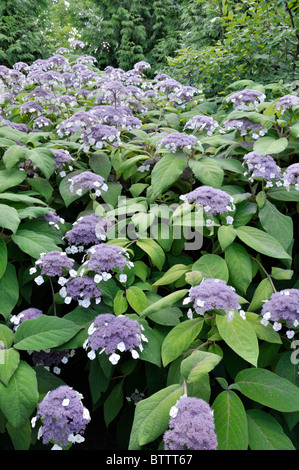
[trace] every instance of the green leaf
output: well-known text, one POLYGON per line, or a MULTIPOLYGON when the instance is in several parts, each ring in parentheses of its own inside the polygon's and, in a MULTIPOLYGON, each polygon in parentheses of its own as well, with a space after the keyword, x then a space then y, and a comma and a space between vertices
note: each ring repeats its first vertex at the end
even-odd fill
MULTIPOLYGON (((291 382, 298 387, 299 387, 298 363, 297 359, 293 360, 295 359, 291 356, 295 353, 294 352, 288 351, 281 355, 276 365, 275 372, 275 373, 281 377, 283 377, 291 382)), ((296 351, 295 354, 296 356, 296 351)))
POLYGON ((215 368, 217 364, 221 361, 222 357, 216 354, 203 351, 195 351, 187 358, 182 361, 181 366, 181 373, 184 379, 189 383, 199 382, 201 380, 202 376, 208 373, 215 368))
POLYGON ((26 159, 32 161, 34 165, 38 167, 48 180, 54 172, 55 164, 55 158, 53 152, 49 149, 40 147, 36 147, 26 151, 26 159))
POLYGON ((14 233, 16 233, 17 230, 20 223, 20 220, 18 212, 15 208, 7 205, 1 204, 0 205, 0 227, 8 229, 14 233))
POLYGON ((162 358, 162 362, 164 367, 171 362, 181 355, 182 352, 186 350, 198 335, 202 329, 204 320, 201 318, 196 319, 192 320, 187 320, 179 324, 172 329, 167 335, 162 344, 161 352, 162 358))
POLYGON ((6 386, 8 386, 8 384, 11 378, 15 372, 18 366, 20 361, 20 357, 19 352, 12 348, 1 350, 1 347, 0 349, 0 381, 6 386))
POLYGON ((276 343, 281 344, 282 342, 279 333, 273 330, 273 327, 271 323, 267 324, 266 326, 261 323, 261 316, 255 313, 248 311, 246 313, 246 318, 254 330, 256 334, 258 339, 263 340, 270 343, 276 343))
POLYGON ((192 270, 195 271, 200 271, 207 277, 223 280, 227 282, 229 278, 229 273, 227 265, 225 261, 221 256, 213 254, 205 254, 198 259, 193 265, 192 270))
MULTIPOLYGON (((71 203, 82 197, 74 192, 71 192, 70 189, 71 182, 68 180, 75 176, 80 174, 85 170, 77 170, 67 174, 61 181, 59 185, 59 191, 62 198, 67 208, 69 207, 71 203)), ((87 191, 87 189, 83 189, 82 194, 83 196, 87 191)))
POLYGON ((234 229, 231 225, 225 226, 227 225, 224 225, 220 226, 217 233, 219 242, 223 251, 234 241, 236 237, 236 233, 234 229))
POLYGON ((18 185, 23 182, 26 178, 26 172, 16 168, 12 168, 14 169, 6 170, 1 170, 0 173, 0 193, 5 191, 6 189, 11 188, 18 185))
POLYGON ((10 170, 19 160, 25 156, 26 151, 26 147, 24 146, 17 145, 13 145, 7 149, 3 156, 3 161, 5 165, 6 169, 10 170))
POLYGON ((288 192, 287 189, 283 187, 273 187, 268 190, 268 196, 272 199, 282 201, 293 201, 298 202, 299 200, 299 191, 297 190, 293 187, 292 186, 288 192))
POLYGON ((112 167, 110 158, 104 153, 93 153, 91 156, 89 161, 90 167, 94 172, 95 173, 102 176, 106 181, 110 173, 112 167))
POLYGON ((271 270, 271 275, 274 279, 279 280, 288 280, 292 279, 294 272, 293 270, 288 269, 284 269, 276 267, 272 267, 271 270))
POLYGON ((20 324, 15 334, 14 343, 14 347, 19 350, 28 350, 37 351, 54 348, 64 343, 72 338, 81 329, 81 325, 75 323, 66 319, 57 317, 51 317, 43 315, 35 319, 29 320, 20 324))
POLYGON ((160 279, 151 285, 155 287, 163 285, 168 285, 174 282, 182 277, 190 268, 188 266, 181 264, 180 264, 172 266, 160 279))
POLYGON ((188 292, 187 288, 182 290, 179 290, 168 295, 158 300, 150 305, 143 311, 141 316, 144 317, 160 311, 161 310, 174 305, 177 301, 181 300, 188 292))
POLYGON ((167 307, 149 315, 147 316, 153 321, 161 325, 170 326, 174 326, 180 323, 180 322, 179 318, 182 316, 182 312, 179 308, 175 307, 167 307))
POLYGON ((262 410, 252 409, 247 411, 249 442, 250 450, 296 450, 291 440, 287 437, 279 423, 278 423, 274 417, 262 410))
POLYGON ((153 441, 164 433, 168 429, 170 419, 169 412, 172 406, 174 406, 179 398, 183 395, 184 391, 182 385, 175 384, 160 390, 149 397, 138 402, 135 409, 135 413, 128 450, 140 450, 140 446, 141 446, 153 441))
POLYGON ((0 340, 1 348, 0 350, 7 349, 9 349, 13 343, 13 338, 14 334, 12 329, 3 324, 0 324, 0 340))
POLYGON ((196 177, 199 181, 205 185, 211 186, 215 188, 221 188, 224 176, 224 171, 212 158, 203 158, 199 160, 195 160, 189 159, 189 166, 196 177))
POLYGON ((229 390, 225 390, 218 395, 212 406, 214 413, 215 430, 218 443, 217 450, 247 450, 248 446, 248 433, 246 413, 242 402, 236 393, 229 390))
POLYGON ((42 195, 45 199, 47 201, 50 199, 53 192, 53 188, 49 181, 47 179, 36 176, 33 178, 27 178, 28 183, 30 184, 33 189, 42 195))
POLYGON ((13 264, 8 263, 4 274, 0 280, 0 300, 1 298, 0 307, 0 313, 5 317, 3 318, 8 318, 9 314, 10 314, 17 303, 19 296, 19 285, 15 268, 13 264))
POLYGON ((12 426, 16 428, 22 427, 32 414, 37 404, 39 397, 37 386, 37 381, 35 371, 24 361, 20 361, 19 365, 9 382, 7 387, 0 383, 0 409, 12 426))
POLYGON ((140 314, 147 308, 148 304, 147 298, 146 297, 143 291, 139 288, 135 286, 130 286, 126 291, 126 297, 129 304, 133 309, 133 310, 139 314, 140 314))
POLYGON ((267 233, 253 227, 249 226, 244 226, 236 229, 237 235, 244 243, 258 252, 273 258, 284 259, 291 259, 290 255, 288 255, 279 242, 273 237, 267 233))
POLYGON ((117 316, 122 314, 126 311, 128 307, 128 303, 124 292, 120 290, 119 290, 116 295, 114 299, 113 304, 114 311, 117 316))
POLYGON ((276 207, 275 205, 268 201, 267 200, 265 204, 259 212, 259 217, 261 224, 263 228, 267 233, 271 235, 280 243, 282 247, 286 250, 288 249, 293 239, 293 222, 291 217, 283 215, 276 207))
POLYGON ((34 231, 19 229, 16 234, 12 236, 12 240, 18 245, 21 250, 36 259, 40 257, 40 254, 44 252, 46 253, 52 251, 61 251, 61 248, 56 245, 53 239, 43 234, 32 232, 34 231))
POLYGON ((272 285, 268 278, 265 278, 260 282, 255 291, 251 302, 248 308, 249 311, 255 312, 260 309, 263 304, 263 301, 268 300, 273 292, 274 292, 272 285))
POLYGON ((237 243, 233 243, 225 249, 225 260, 228 267, 229 272, 229 276, 231 284, 244 296, 252 280, 252 265, 251 258, 246 249, 241 245, 237 243))
POLYGON ((186 167, 187 161, 187 157, 184 155, 167 154, 162 157, 155 166, 152 172, 151 178, 151 182, 153 191, 153 200, 159 196, 175 182, 176 182, 179 177, 186 167))
POLYGON ((156 267, 161 271, 165 261, 165 254, 163 250, 158 243, 156 243, 153 239, 147 238, 143 238, 145 239, 138 239, 136 243, 138 247, 148 254, 151 260, 156 267))
POLYGON ((269 136, 265 136, 267 137, 262 137, 255 141, 253 146, 253 150, 259 153, 264 156, 268 155, 269 154, 278 154, 285 150, 286 149, 288 145, 288 141, 285 137, 277 139, 269 136))
POLYGON ((2 238, 0 238, 0 279, 1 279, 6 270, 7 264, 7 249, 6 244, 2 238))
POLYGON ((293 412, 299 410, 299 388, 289 381, 266 369, 254 368, 250 368, 241 371, 237 374, 234 384, 230 385, 230 388, 235 388, 250 399, 270 408, 283 412, 293 412))
POLYGON ((15 450, 23 451, 28 450, 29 450, 31 443, 32 428, 29 419, 25 421, 25 423, 20 427, 14 427, 9 423, 7 423, 7 430, 10 437, 13 443, 14 449, 15 450))
POLYGON ((239 314, 235 312, 234 318, 229 322, 225 316, 216 315, 216 322, 220 335, 229 347, 237 354, 251 364, 256 366, 259 352, 257 337, 255 332, 248 321, 241 318, 239 314))
POLYGON ((104 419, 107 428, 110 423, 114 420, 120 411, 122 407, 124 398, 123 389, 123 381, 119 382, 111 391, 104 403, 103 409, 104 413, 104 419))

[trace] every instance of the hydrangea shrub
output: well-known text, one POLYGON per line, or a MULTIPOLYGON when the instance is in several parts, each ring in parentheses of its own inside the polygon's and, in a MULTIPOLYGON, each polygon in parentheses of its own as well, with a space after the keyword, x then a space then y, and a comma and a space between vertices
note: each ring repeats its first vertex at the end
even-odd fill
POLYGON ((0 66, 0 446, 19 450, 89 448, 89 439, 112 425, 120 450, 294 450, 298 448, 299 413, 298 342, 299 320, 298 233, 299 172, 298 167, 299 97, 285 92, 287 85, 233 82, 226 94, 207 99, 200 90, 159 72, 151 79, 146 78, 150 64, 141 60, 130 70, 108 67, 100 71, 93 57, 81 55, 85 44, 76 40, 70 50, 60 49, 55 56, 29 64, 17 63, 12 69, 0 66))

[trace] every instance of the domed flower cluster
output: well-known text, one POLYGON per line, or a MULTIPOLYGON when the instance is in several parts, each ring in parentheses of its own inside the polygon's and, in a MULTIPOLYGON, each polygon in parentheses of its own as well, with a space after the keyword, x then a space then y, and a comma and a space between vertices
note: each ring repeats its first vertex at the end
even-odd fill
POLYGON ((258 104, 262 103, 265 99, 266 98, 265 94, 262 93, 257 90, 248 89, 244 89, 244 90, 237 92, 226 98, 226 100, 229 104, 229 102, 233 103, 233 108, 236 109, 243 110, 247 110, 249 105, 249 104, 253 104, 256 110, 258 105, 258 104))
POLYGON ((213 412, 208 403, 199 398, 183 395, 171 409, 170 414, 171 418, 169 424, 169 429, 163 434, 164 450, 217 450, 218 445, 214 421, 213 412))
POLYGON ((88 256, 87 260, 84 264, 88 270, 95 272, 96 274, 94 279, 97 284, 102 280, 106 280, 111 278, 111 272, 116 270, 122 273, 125 267, 131 268, 134 264, 129 260, 129 256, 125 249, 119 246, 114 245, 98 244, 100 245, 95 245, 87 250, 88 256))
POLYGON ((212 117, 203 115, 195 115, 185 124, 184 129, 192 129, 200 131, 206 131, 208 136, 212 135, 218 126, 218 124, 212 117))
POLYGON ((277 186, 281 186, 281 169, 276 163, 273 157, 269 155, 263 156, 255 151, 253 151, 243 156, 243 165, 247 165, 249 171, 244 173, 245 177, 249 172, 250 174, 249 180, 253 182, 255 178, 261 178, 266 179, 267 183, 266 187, 273 187, 273 180, 275 180, 277 186))
MULTIPOLYGON (((236 293, 234 288, 226 284, 224 280, 209 278, 203 280, 199 285, 191 287, 189 291, 189 296, 183 300, 184 305, 188 304, 192 301, 194 310, 197 314, 204 315, 205 313, 215 309, 225 311, 228 322, 233 319, 235 311, 238 311, 241 317, 245 320, 245 313, 241 308, 239 302, 239 297, 236 293)), ((191 317, 191 311, 187 314, 191 317)))
POLYGON ((94 299, 96 303, 100 303, 102 294, 98 288, 93 278, 87 275, 76 277, 68 279, 60 290, 59 293, 62 298, 64 298, 65 303, 69 304, 73 300, 77 301, 80 306, 87 308, 91 305, 91 300, 94 299))
POLYGON ((106 240, 106 232, 113 224, 109 219, 97 216, 96 214, 90 214, 78 218, 78 220, 73 223, 72 229, 67 232, 64 237, 68 242, 69 246, 65 248, 66 253, 73 253, 82 252, 84 248, 92 244, 98 244, 99 240, 104 241, 106 240))
POLYGON ((224 126, 229 130, 234 129, 240 132, 240 135, 243 136, 247 135, 250 132, 252 132, 252 138, 256 139, 261 136, 265 135, 267 131, 260 123, 253 122, 248 119, 249 118, 241 118, 239 119, 228 119, 224 121, 224 126))
POLYGON ((289 166, 288 166, 283 175, 283 185, 289 192, 291 184, 292 185, 294 185, 295 189, 299 191, 299 163, 295 163, 289 166))
POLYGON ((62 177, 66 176, 66 170, 72 171, 73 170, 73 166, 69 165, 74 162, 74 159, 67 150, 63 149, 51 149, 52 152, 55 158, 55 170, 63 170, 58 174, 62 177))
POLYGON ((285 289, 279 292, 276 292, 271 295, 270 299, 264 302, 261 313, 263 317, 261 321, 262 324, 267 325, 269 321, 273 322, 273 329, 277 331, 281 330, 284 322, 289 329, 286 333, 289 339, 294 336, 294 332, 293 328, 296 328, 299 324, 299 289, 292 288, 294 289, 285 289))
POLYGON ((101 149, 109 144, 113 144, 117 146, 120 144, 120 132, 114 127, 108 125, 102 124, 98 124, 87 128, 82 131, 83 149, 85 152, 89 152, 90 147, 94 147, 96 149, 101 149))
POLYGON ((57 211, 51 210, 50 211, 43 215, 43 220, 45 220, 49 225, 53 225, 58 231, 60 228, 58 224, 62 224, 62 226, 65 222, 65 220, 57 215, 56 212, 57 211))
POLYGON ((74 176, 68 180, 71 183, 69 188, 71 193, 75 193, 80 196, 83 194, 83 190, 86 189, 92 191, 94 191, 96 196, 100 196, 102 191, 107 191, 108 187, 103 177, 94 173, 91 171, 86 171, 74 176))
POLYGON ((42 438, 43 444, 54 443, 54 449, 65 447, 73 443, 80 443, 85 440, 83 435, 91 419, 88 409, 82 404, 83 396, 79 393, 68 386, 63 385, 49 392, 39 404, 37 414, 30 422, 34 428, 39 418, 43 424, 39 427, 38 438, 42 438))
POLYGON ((292 108, 296 106, 299 106, 299 97, 295 95, 294 95, 289 94, 285 95, 281 98, 275 103, 274 102, 274 107, 281 111, 281 114, 285 114, 283 113, 288 109, 292 108))
POLYGON ((96 356, 97 351, 100 354, 104 352, 109 356, 109 361, 114 365, 116 365, 120 359, 120 355, 116 352, 124 352, 129 351, 134 359, 140 358, 137 349, 143 351, 142 341, 147 343, 147 339, 142 332, 144 328, 138 322, 123 315, 116 316, 112 314, 99 314, 88 329, 88 334, 89 336, 83 346, 86 350, 90 348, 88 355, 89 359, 93 360, 96 356))
POLYGON ((175 132, 168 135, 160 140, 157 146, 157 149, 159 149, 163 146, 167 149, 171 150, 174 153, 185 148, 189 150, 193 148, 199 143, 198 139, 194 136, 181 133, 177 132, 175 132))
MULTIPOLYGON (((232 196, 221 190, 208 186, 202 186, 197 188, 189 193, 180 196, 180 199, 187 203, 191 204, 194 203, 195 207, 199 210, 203 208, 204 213, 211 217, 215 215, 220 214, 231 212, 235 210, 232 196)), ((206 226, 211 226, 215 223, 210 219, 206 219, 206 226)), ((229 216, 226 218, 226 222, 229 224, 233 223, 233 217, 229 216)))
POLYGON ((76 350, 53 350, 49 349, 41 351, 32 351, 32 362, 34 366, 42 365, 46 370, 50 371, 51 367, 54 374, 59 375, 61 372, 61 364, 67 364, 70 358, 74 356, 76 350))
POLYGON ((43 315, 43 312, 39 309, 31 307, 22 311, 18 314, 11 317, 10 320, 14 325, 13 330, 16 331, 19 325, 25 321, 27 320, 34 319, 38 318, 39 316, 43 315))
POLYGON ((44 282, 43 276, 54 277, 56 276, 61 277, 72 269, 74 263, 73 259, 69 258, 65 252, 55 251, 51 251, 47 253, 41 253, 39 259, 35 263, 35 267, 30 268, 29 272, 31 275, 36 273, 39 268, 41 274, 34 279, 37 284, 40 285, 44 282))

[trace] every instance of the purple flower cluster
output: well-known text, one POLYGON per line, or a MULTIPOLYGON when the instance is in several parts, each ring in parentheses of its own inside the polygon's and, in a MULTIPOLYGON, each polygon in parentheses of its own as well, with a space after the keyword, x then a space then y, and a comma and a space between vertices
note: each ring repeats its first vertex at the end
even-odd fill
POLYGON ((256 90, 248 89, 244 89, 244 90, 237 92, 230 96, 226 98, 227 103, 232 102, 233 104, 233 108, 236 109, 243 110, 247 110, 249 104, 253 104, 256 109, 258 104, 263 102, 264 101, 266 96, 263 93, 256 90))
POLYGON ((64 219, 58 216, 54 210, 50 210, 50 211, 43 215, 43 220, 45 220, 49 225, 53 225, 58 231, 60 228, 58 224, 60 223, 63 224, 65 223, 64 219))
POLYGON ((202 131, 206 131, 208 136, 212 135, 218 126, 218 124, 212 117, 203 115, 195 115, 185 124, 184 129, 192 129, 202 131))
MULTIPOLYGON (((202 315, 209 311, 216 309, 220 310, 224 310, 229 322, 233 319, 235 311, 239 311, 241 317, 244 319, 245 315, 243 310, 240 310, 239 297, 236 293, 234 288, 226 284, 224 280, 209 278, 203 280, 199 285, 191 287, 189 291, 189 296, 183 300, 184 305, 192 302, 196 313, 202 315)), ((187 315, 191 316, 191 312, 187 315)))
POLYGON ((60 176, 62 177, 66 176, 66 174, 65 170, 67 169, 71 171, 73 170, 73 167, 69 164, 74 161, 74 159, 67 150, 63 149, 51 149, 52 152, 55 158, 55 170, 60 170, 61 168, 60 176))
MULTIPOLYGON (((187 203, 192 204, 193 202, 195 206, 199 211, 202 207, 205 214, 210 217, 214 216, 214 215, 226 213, 234 211, 235 209, 232 196, 221 190, 208 186, 202 186, 197 188, 189 193, 180 196, 180 199, 187 203)), ((206 223, 209 227, 213 225, 213 221, 207 218, 206 223)), ((233 218, 228 215, 227 220, 229 224, 233 222, 233 218)))
POLYGON ((84 111, 78 111, 71 116, 67 119, 61 122, 57 127, 57 132, 59 137, 68 136, 72 134, 75 134, 83 129, 88 128, 92 126, 97 124, 97 119, 92 113, 84 111))
POLYGON ((197 138, 195 136, 181 133, 179 132, 173 132, 175 133, 171 133, 165 137, 160 140, 157 146, 157 149, 159 149, 163 146, 167 149, 172 151, 174 153, 185 148, 189 149, 190 150, 196 146, 199 142, 197 138))
POLYGON ((43 444, 53 443, 56 450, 55 444, 58 448, 65 447, 72 443, 80 443, 85 440, 83 436, 87 425, 90 421, 90 415, 88 410, 84 407, 82 402, 83 396, 79 393, 68 386, 63 385, 51 391, 50 390, 39 404, 37 413, 31 422, 33 428, 36 424, 37 420, 41 419, 42 423, 38 433, 38 438, 42 438, 43 444))
POLYGON ((100 196, 102 191, 107 191, 108 188, 103 177, 94 173, 91 171, 85 171, 77 175, 76 175, 69 179, 70 183, 70 189, 69 187, 71 193, 75 193, 80 196, 83 194, 83 190, 86 189, 90 191, 95 191, 95 196, 100 196))
POLYGON ((75 260, 70 259, 65 252, 56 251, 52 251, 47 253, 41 253, 39 259, 35 263, 35 267, 31 268, 29 272, 31 275, 37 272, 37 268, 39 269, 41 274, 35 278, 35 282, 40 286, 44 281, 43 276, 53 277, 57 276, 61 277, 66 272, 72 269, 75 260))
POLYGON ((238 119, 229 119, 225 121, 224 120, 224 125, 228 130, 235 129, 239 131, 241 136, 245 136, 246 135, 250 132, 252 132, 252 136, 255 140, 256 139, 260 136, 264 136, 265 135, 267 131, 260 123, 256 123, 251 121, 247 118, 242 118, 238 119))
POLYGON ((114 127, 108 125, 102 124, 98 124, 87 128, 82 131, 83 149, 85 152, 89 152, 90 147, 94 147, 96 149, 101 149, 105 146, 113 144, 117 146, 120 145, 120 132, 114 127))
POLYGON ((86 275, 72 278, 66 281, 65 285, 61 288, 59 292, 61 296, 65 299, 65 303, 69 303, 73 300, 78 301, 79 305, 85 308, 89 307, 91 304, 91 300, 94 299, 96 303, 100 303, 102 294, 98 288, 93 278, 86 275))
POLYGON ((274 107, 281 111, 281 114, 283 114, 286 110, 296 106, 299 106, 299 97, 295 95, 287 94, 289 95, 285 95, 277 101, 274 105, 274 107))
POLYGON ((27 101, 29 102, 25 102, 21 107, 20 112, 22 114, 35 114, 38 116, 40 116, 44 111, 43 107, 38 103, 34 101, 27 101))
POLYGON ((76 253, 83 250, 86 246, 93 244, 97 244, 100 240, 104 241, 106 238, 106 233, 108 229, 112 226, 112 222, 109 219, 100 217, 95 214, 81 216, 73 225, 72 229, 67 232, 65 236, 68 242, 69 246, 65 249, 66 253, 76 253))
POLYGON ((16 331, 19 325, 25 321, 31 319, 35 319, 42 315, 43 313, 42 311, 36 308, 31 307, 22 311, 18 314, 11 317, 10 320, 14 325, 13 330, 16 331))
POLYGON ((267 325, 270 321, 274 322, 273 327, 274 331, 279 331, 282 327, 282 322, 285 322, 288 328, 290 328, 287 332, 287 336, 291 339, 294 335, 294 331, 292 328, 296 328, 299 324, 299 289, 292 288, 294 289, 285 289, 279 292, 276 292, 271 295, 270 299, 264 302, 261 313, 263 317, 261 321, 262 324, 267 325))
POLYGON ((217 450, 218 445, 213 415, 213 412, 208 403, 199 398, 191 397, 183 395, 171 409, 170 414, 171 418, 169 424, 169 429, 165 432, 163 437, 165 450, 217 450))
POLYGON ((283 175, 283 185, 289 192, 291 184, 292 185, 294 185, 295 189, 299 191, 299 163, 295 163, 289 166, 288 166, 283 175))
POLYGON ((144 328, 135 320, 133 320, 123 315, 116 316, 108 313, 98 315, 88 329, 88 337, 83 346, 85 349, 89 349, 88 356, 92 361, 96 356, 96 352, 102 353, 105 352, 109 357, 110 362, 114 365, 118 363, 120 356, 117 351, 122 352, 129 351, 134 359, 136 359, 140 356, 137 350, 143 351, 142 341, 147 342, 147 340, 142 332, 144 328))
POLYGON ((273 157, 269 155, 263 156, 257 152, 253 151, 243 156, 243 165, 247 165, 249 171, 244 173, 245 177, 249 172, 250 174, 249 181, 253 182, 255 178, 262 178, 267 180, 267 187, 273 187, 273 179, 279 187, 281 184, 280 180, 282 176, 280 167, 276 163, 273 157))
POLYGON ((112 270, 117 270, 123 272, 124 268, 127 267, 131 268, 134 264, 129 260, 129 256, 125 249, 119 246, 115 245, 97 244, 87 250, 88 254, 88 259, 85 263, 88 270, 93 271, 96 273, 94 280, 98 283, 102 280, 110 279, 112 270))
POLYGON ((70 357, 73 357, 75 353, 75 350, 52 350, 49 349, 41 351, 32 351, 32 359, 33 365, 37 366, 39 365, 43 366, 46 370, 50 371, 50 368, 53 368, 53 372, 58 376, 61 372, 61 364, 67 364, 70 357))

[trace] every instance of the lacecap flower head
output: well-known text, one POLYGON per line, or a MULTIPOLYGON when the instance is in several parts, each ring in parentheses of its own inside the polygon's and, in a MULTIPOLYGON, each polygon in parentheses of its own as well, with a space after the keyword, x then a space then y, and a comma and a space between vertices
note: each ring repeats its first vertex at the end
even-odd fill
POLYGON ((94 173, 90 171, 85 171, 77 175, 76 175, 69 179, 70 183, 70 189, 69 187, 71 193, 75 193, 80 196, 82 195, 84 188, 95 192, 96 196, 100 196, 102 191, 107 191, 108 187, 103 177, 94 173))
POLYGON ((294 332, 293 328, 296 328, 299 324, 299 289, 285 289, 279 292, 276 292, 271 295, 270 299, 264 302, 261 313, 263 317, 261 321, 262 324, 267 325, 269 321, 273 322, 273 329, 278 332, 282 327, 284 322, 289 329, 286 334, 290 338, 294 337, 294 332))
MULTIPOLYGON (((239 297, 236 293, 234 288, 226 284, 224 280, 209 278, 202 281, 199 285, 191 287, 188 297, 184 299, 183 304, 188 304, 191 302, 196 313, 202 315, 214 309, 225 311, 228 322, 233 319, 235 311, 239 311, 240 316, 245 320, 245 314, 239 304, 239 297)), ((189 311, 188 316, 193 315, 189 311)))
POLYGON ((214 422, 213 412, 208 403, 199 398, 183 395, 170 410, 170 416, 169 429, 163 434, 164 448, 166 450, 216 450, 218 445, 214 422))
POLYGON ((104 281, 112 275, 108 276, 114 269, 122 272, 126 266, 127 267, 131 268, 134 264, 129 260, 129 256, 125 249, 116 245, 112 245, 101 244, 91 247, 88 251, 88 259, 85 263, 87 269, 96 273, 94 280, 98 283, 103 279, 104 281))
POLYGON ((291 184, 292 185, 294 185, 295 189, 299 191, 299 163, 295 163, 289 166, 288 166, 283 175, 283 185, 289 192, 291 184))
POLYGON ((98 216, 95 214, 91 214, 80 217, 73 225, 72 229, 67 232, 64 238, 67 239, 69 246, 64 250, 68 253, 76 253, 79 251, 83 251, 84 247, 86 247, 92 244, 98 244, 100 239, 102 241, 106 240, 106 233, 108 229, 112 226, 112 222, 109 219, 98 216))
POLYGON ((269 155, 263 156, 254 150, 243 156, 243 165, 247 165, 249 171, 244 173, 245 177, 249 172, 250 176, 250 181, 254 182, 254 178, 260 177, 268 181, 266 187, 270 187, 273 186, 273 180, 280 185, 281 173, 281 169, 276 163, 273 157, 269 155))
POLYGON ((19 325, 25 321, 26 320, 35 319, 42 315, 43 313, 40 309, 34 308, 31 307, 22 311, 18 314, 11 317, 10 320, 14 325, 13 330, 16 331, 19 325))
POLYGON ((265 94, 256 90, 248 89, 244 89, 244 90, 237 92, 226 98, 227 103, 228 102, 232 102, 233 104, 233 108, 236 109, 236 108, 240 110, 247 110, 249 104, 253 104, 256 109, 257 105, 265 100, 265 94))
POLYGON ((65 303, 69 303, 73 300, 78 301, 78 304, 86 308, 90 306, 92 300, 94 299, 96 303, 100 303, 102 294, 98 288, 96 283, 93 278, 87 275, 83 275, 83 276, 71 278, 67 280, 62 287, 59 292, 61 296, 65 299, 65 303))
MULTIPOLYGON (((219 189, 204 185, 186 194, 180 196, 180 199, 184 201, 184 203, 194 204, 199 211, 202 207, 204 212, 208 217, 220 214, 231 212, 235 210, 235 207, 233 203, 233 198, 227 193, 219 189)), ((227 219, 227 223, 233 223, 233 218, 228 215, 227 219)), ((213 221, 207 218, 206 224, 210 226, 213 225, 213 221)))
POLYGON ((203 115, 195 115, 185 124, 184 129, 190 129, 202 131, 206 131, 207 135, 211 136, 212 134, 218 126, 218 124, 212 117, 203 115))
POLYGON ((274 107, 281 111, 281 114, 283 114, 287 108, 288 109, 289 109, 296 106, 299 106, 299 97, 295 95, 288 94, 286 95, 285 95, 278 101, 274 104, 274 107))
POLYGON ((83 396, 79 393, 68 386, 63 385, 49 392, 39 404, 37 413, 31 422, 33 428, 36 424, 37 420, 41 419, 42 423, 38 433, 38 438, 42 438, 43 444, 47 444, 52 443, 57 446, 62 447, 67 446, 72 443, 80 443, 85 440, 83 436, 87 425, 91 421, 88 409, 84 407, 82 402, 83 396))
POLYGON ((185 148, 189 149, 190 150, 195 147, 197 143, 199 143, 198 139, 195 136, 181 133, 179 132, 175 132, 168 135, 161 140, 159 142, 157 146, 158 150, 159 149, 163 146, 167 149, 171 150, 174 153, 185 148))
POLYGON ((35 267, 30 268, 29 272, 31 275, 37 272, 38 268, 40 271, 40 275, 35 278, 35 282, 39 285, 44 282, 43 276, 45 275, 50 277, 61 276, 72 269, 74 262, 71 258, 69 258, 65 252, 56 251, 52 251, 47 253, 41 253, 39 259, 35 263, 35 267))
POLYGON ((88 337, 83 346, 86 349, 90 349, 87 356, 92 360, 96 357, 96 353, 99 352, 99 354, 104 353, 109 356, 109 360, 113 365, 117 364, 120 358, 119 352, 129 351, 134 359, 140 358, 137 350, 141 351, 143 350, 142 341, 147 343, 147 339, 142 332, 144 328, 138 322, 123 315, 116 316, 112 314, 108 313, 98 315, 88 329, 88 337))

